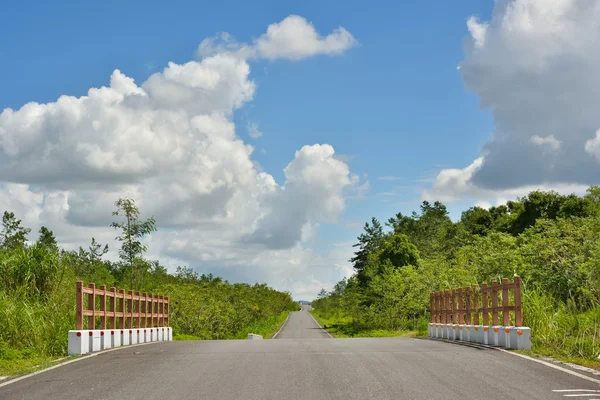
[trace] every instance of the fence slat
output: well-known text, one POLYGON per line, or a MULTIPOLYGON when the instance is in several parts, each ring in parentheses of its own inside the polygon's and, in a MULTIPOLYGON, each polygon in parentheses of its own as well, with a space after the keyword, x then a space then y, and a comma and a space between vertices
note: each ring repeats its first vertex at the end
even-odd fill
POLYGON ((489 325, 489 319, 488 304, 489 306, 488 297, 487 285, 486 283, 482 283, 481 287, 482 299, 482 308, 483 324, 487 326, 489 325))
POLYGON ((465 287, 465 298, 466 302, 465 308, 466 316, 465 321, 467 325, 470 325, 472 321, 471 314, 472 310, 471 309, 471 287, 465 287))
POLYGON ((498 294, 499 284, 496 280, 492 280, 492 324, 495 326, 499 325, 498 306, 498 294))
POLYGON ((109 299, 109 309, 112 314, 112 315, 110 319, 110 328, 112 329, 116 329, 116 288, 111 286, 110 290, 111 296, 109 299))
POLYGON ((514 279, 515 288, 514 289, 515 313, 515 324, 517 327, 521 327, 523 323, 522 320, 522 310, 521 287, 521 281, 519 276, 515 276, 514 279))
POLYGON ((83 281, 77 281, 76 284, 76 330, 83 330, 83 305, 84 301, 83 296, 83 281))
POLYGON ((105 296, 106 289, 106 285, 101 285, 100 288, 100 296, 99 294, 100 300, 100 329, 104 331, 107 327, 106 326, 106 294, 105 296))
POLYGON ((509 306, 509 297, 508 278, 503 278, 502 281, 502 302, 503 322, 503 326, 509 326, 510 324, 510 317, 508 308, 509 306))
POLYGON ((118 311, 121 317, 119 320, 119 324, 118 329, 124 329, 125 311, 124 307, 125 299, 125 293, 124 289, 120 289, 118 294, 119 298, 119 300, 118 311))
POLYGON ((91 310, 91 314, 88 318, 88 329, 93 330, 95 329, 95 284, 90 282, 89 287, 91 289, 91 293, 88 294, 88 310, 91 310))

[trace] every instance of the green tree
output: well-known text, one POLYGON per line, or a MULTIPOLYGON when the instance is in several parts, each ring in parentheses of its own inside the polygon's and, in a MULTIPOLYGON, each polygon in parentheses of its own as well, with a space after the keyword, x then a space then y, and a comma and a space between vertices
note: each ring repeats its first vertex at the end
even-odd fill
POLYGON ((3 229, 0 235, 3 247, 11 249, 24 246, 27 239, 27 235, 30 233, 31 229, 25 228, 21 226, 21 220, 17 219, 13 212, 5 211, 3 215, 2 222, 3 229))
POLYGON ((369 254, 377 252, 384 236, 382 224, 375 218, 372 218, 371 225, 367 222, 364 227, 365 232, 358 236, 359 243, 353 245, 353 247, 358 247, 358 251, 354 252, 354 257, 349 260, 353 263, 353 267, 357 274, 359 280, 363 285, 365 282, 364 271, 368 261, 369 254))
POLYGON ((55 237, 53 233, 53 232, 44 226, 42 226, 39 231, 40 237, 39 235, 38 242, 41 246, 46 247, 50 249, 58 249, 58 245, 55 237))
POLYGON ((140 213, 133 199, 126 198, 120 199, 115 203, 117 210, 113 212, 113 216, 121 216, 125 218, 125 221, 119 222, 114 222, 109 226, 121 230, 121 234, 115 238, 121 242, 121 248, 119 252, 120 258, 127 267, 129 271, 131 287, 139 287, 143 274, 149 266, 142 260, 135 260, 143 255, 147 250, 147 246, 142 243, 143 238, 147 235, 157 230, 155 221, 152 217, 144 221, 139 221, 140 213))

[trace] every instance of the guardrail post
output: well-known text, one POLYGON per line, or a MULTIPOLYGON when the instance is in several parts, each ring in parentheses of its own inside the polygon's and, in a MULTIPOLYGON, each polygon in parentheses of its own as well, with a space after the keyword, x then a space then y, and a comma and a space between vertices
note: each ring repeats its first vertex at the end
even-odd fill
POLYGON ((105 331, 106 327, 106 285, 101 285, 99 289, 101 290, 100 299, 100 329, 105 331))
POLYGON ((89 287, 91 291, 93 292, 88 294, 88 310, 91 310, 91 315, 88 316, 88 329, 90 330, 94 330, 95 328, 95 284, 90 282, 89 287))
POLYGON ((497 281, 496 280, 492 280, 492 321, 493 326, 498 326, 499 322, 498 309, 498 295, 499 285, 497 281))
POLYGON ((514 276, 514 283, 515 287, 514 290, 515 312, 515 326, 521 327, 523 323, 522 318, 522 309, 521 286, 521 280, 519 276, 514 276))
POLYGON ((84 303, 83 294, 83 281, 77 281, 76 284, 76 330, 83 330, 83 301, 84 303))

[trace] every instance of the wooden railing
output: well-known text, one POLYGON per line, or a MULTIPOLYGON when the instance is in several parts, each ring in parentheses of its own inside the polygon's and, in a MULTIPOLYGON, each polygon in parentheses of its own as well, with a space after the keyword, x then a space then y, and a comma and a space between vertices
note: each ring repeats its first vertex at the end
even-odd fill
POLYGON ((499 314, 502 312, 503 326, 511 326, 510 312, 514 312, 514 326, 522 326, 522 312, 521 281, 519 276, 515 276, 512 284, 507 278, 503 278, 500 284, 494 279, 489 287, 485 282, 478 286, 460 288, 430 293, 431 323, 438 323, 469 324, 479 325, 482 317, 482 324, 495 326, 499 325, 499 314), (489 315, 492 314, 492 323, 490 324, 489 315), (512 306, 510 302, 511 296, 513 301, 512 306))
POLYGON ((131 291, 126 294, 124 289, 117 290, 114 286, 107 290, 105 284, 96 289, 94 282, 85 287, 82 281, 76 281, 76 330, 84 330, 84 317, 87 317, 87 329, 91 330, 96 329, 96 320, 99 319, 99 329, 115 329, 157 327, 169 327, 169 297, 131 291))

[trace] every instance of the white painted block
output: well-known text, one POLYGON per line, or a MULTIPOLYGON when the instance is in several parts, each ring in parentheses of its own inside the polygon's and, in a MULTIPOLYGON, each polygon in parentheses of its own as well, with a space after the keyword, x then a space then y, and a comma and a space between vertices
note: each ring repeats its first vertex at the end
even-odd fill
POLYGON ((128 346, 130 343, 130 335, 129 330, 121 330, 121 345, 124 346, 128 346))
POLYGON ((138 344, 139 340, 139 330, 133 329, 131 330, 129 330, 129 344, 131 345, 138 344))
POLYGON ((168 340, 171 341, 173 340, 172 332, 172 328, 170 326, 168 329, 169 336, 168 334, 168 340))
POLYGON ((491 326, 489 332, 488 330, 489 345, 494 346, 499 346, 499 336, 500 330, 503 328, 500 326, 491 326))
POLYGON ((471 341, 471 335, 472 325, 465 325, 463 330, 465 331, 464 336, 464 341, 469 342, 471 341))
POLYGON ((530 328, 526 327, 511 327, 510 336, 510 348, 513 349, 527 350, 531 350, 531 332, 530 328))
POLYGON ((111 330, 100 330, 100 336, 101 348, 102 350, 112 348, 111 330))
POLYGON ((433 337, 433 332, 432 334, 433 328, 433 323, 429 323, 428 326, 428 337, 433 337))
POLYGON ((510 348, 510 337, 511 327, 509 326, 504 326, 506 327, 501 327, 499 334, 499 346, 508 349, 510 348))
POLYGON ((122 336, 119 330, 111 330, 111 344, 113 348, 120 347, 121 345, 121 338, 122 336))
POLYGON ((488 326, 483 326, 483 344, 488 345, 490 344, 490 327, 488 326))
POLYGON ((101 344, 101 337, 100 330, 90 330, 89 332, 88 330, 89 340, 89 346, 90 352, 100 351, 102 349, 101 344))
POLYGON ((89 352, 89 346, 90 342, 89 338, 89 334, 87 330, 70 330, 68 333, 68 355, 78 355, 85 354, 89 352))
POLYGON ((482 325, 476 325, 474 326, 475 332, 475 338, 474 342, 478 343, 479 344, 483 344, 484 342, 484 326, 482 325))
POLYGON ((458 340, 459 338, 459 333, 458 324, 452 324, 451 327, 450 339, 453 340, 458 340))
POLYGON ((458 327, 458 340, 463 341, 465 340, 466 334, 466 329, 464 324, 459 324, 458 327))

